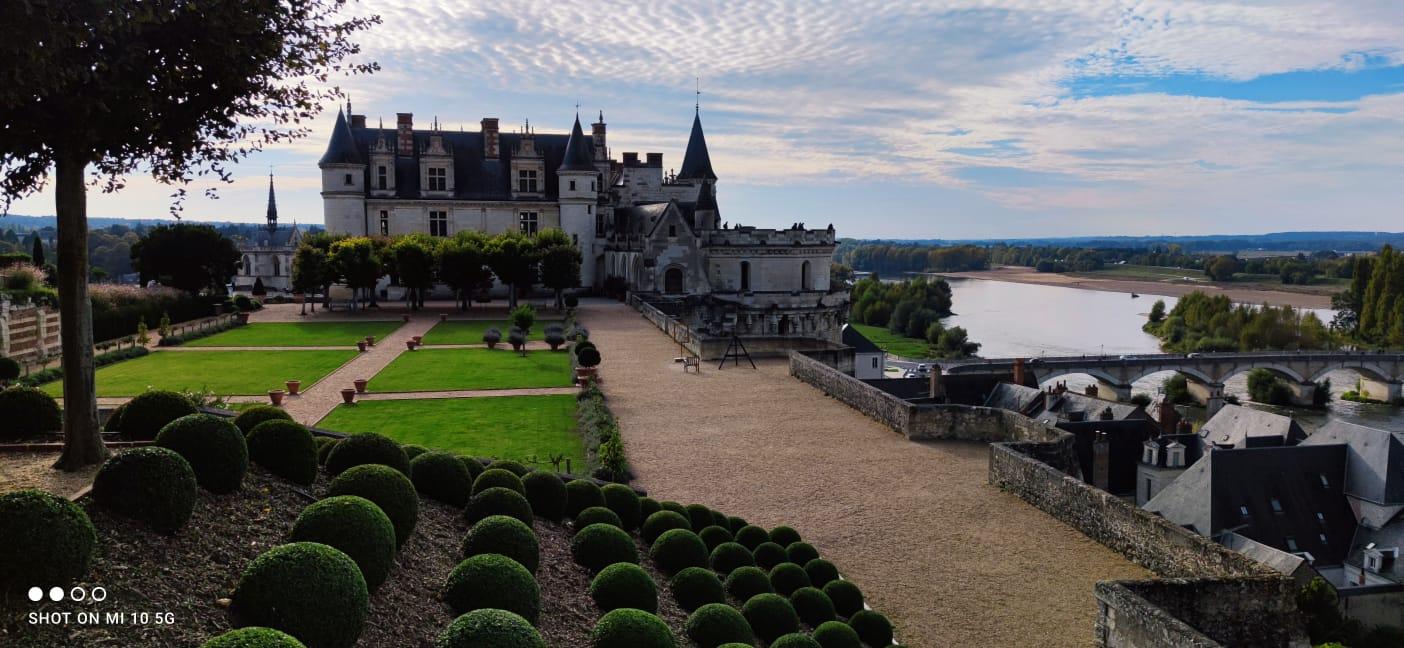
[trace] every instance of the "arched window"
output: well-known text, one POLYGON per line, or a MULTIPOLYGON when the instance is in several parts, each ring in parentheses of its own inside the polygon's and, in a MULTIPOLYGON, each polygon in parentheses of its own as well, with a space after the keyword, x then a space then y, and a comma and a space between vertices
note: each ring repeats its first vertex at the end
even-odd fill
POLYGON ((741 276, 740 281, 740 287, 742 291, 749 291, 751 288, 750 263, 744 260, 740 265, 740 272, 741 276))
POLYGON ((670 268, 665 272, 664 283, 664 291, 668 294, 679 294, 683 292, 683 287, 684 279, 682 270, 679 268, 670 268))
POLYGON ((810 262, 806 260, 802 263, 801 270, 800 290, 809 290, 811 286, 810 274, 811 266, 810 262))

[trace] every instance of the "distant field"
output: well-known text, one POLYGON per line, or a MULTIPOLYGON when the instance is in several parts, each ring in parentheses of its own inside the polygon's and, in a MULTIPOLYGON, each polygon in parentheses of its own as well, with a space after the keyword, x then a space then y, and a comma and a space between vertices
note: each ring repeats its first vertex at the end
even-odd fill
POLYGON ((573 382, 568 353, 542 350, 529 352, 524 356, 509 349, 427 349, 403 353, 369 381, 370 390, 385 392, 412 392, 554 387, 569 387, 573 382))
POLYGON ((349 321, 345 322, 284 322, 252 323, 204 338, 187 342, 184 346, 199 347, 227 346, 232 347, 300 346, 352 346, 370 334, 383 339, 402 325, 400 321, 349 321))
MULTIPOLYGON (((150 388, 168 390, 207 390, 221 396, 263 394, 272 389, 283 389, 285 380, 301 380, 304 390, 357 355, 355 349, 347 351, 326 350, 270 351, 228 351, 154 352, 146 356, 105 366, 96 371, 97 395, 101 397, 135 396, 150 388)), ((53 396, 62 396, 62 382, 56 381, 39 387, 53 396)))
POLYGON ((850 324, 871 341, 885 351, 889 353, 909 358, 925 358, 934 357, 929 354, 928 344, 924 341, 897 335, 883 327, 860 324, 850 324))
MULTIPOLYGON (((426 346, 439 345, 472 345, 483 344, 483 334, 489 328, 496 328, 502 333, 502 343, 506 344, 508 333, 513 325, 505 320, 452 320, 437 324, 423 336, 423 342, 426 346)), ((539 341, 543 339, 545 326, 552 324, 560 324, 558 320, 536 321, 527 339, 539 341)))
POLYGON ((1115 279, 1188 283, 1193 282, 1209 282, 1208 277, 1200 270, 1154 266, 1128 265, 1109 265, 1100 270, 1089 272, 1080 272, 1066 273, 1071 275, 1107 279, 1115 279))
POLYGON ((1065 273, 1071 276, 1114 280, 1147 281, 1186 284, 1200 283, 1226 288, 1233 287, 1313 294, 1333 294, 1345 288, 1349 283, 1348 279, 1320 278, 1308 286, 1283 284, 1277 274, 1254 274, 1238 273, 1233 282, 1213 282, 1202 271, 1191 269, 1135 265, 1108 265, 1098 271, 1065 273))

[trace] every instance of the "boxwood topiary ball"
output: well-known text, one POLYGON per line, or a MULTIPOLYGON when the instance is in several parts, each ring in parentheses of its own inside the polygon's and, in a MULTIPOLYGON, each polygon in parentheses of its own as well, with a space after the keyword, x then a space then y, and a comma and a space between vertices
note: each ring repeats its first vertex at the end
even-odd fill
POLYGON ((773 542, 764 542, 757 546, 753 550, 753 555, 756 565, 764 569, 769 570, 779 564, 787 561, 787 554, 784 548, 778 544, 773 542))
POLYGON ((691 530, 690 522, 682 515, 670 510, 661 510, 649 516, 644 522, 640 531, 640 535, 645 542, 651 544, 665 532, 674 529, 691 530))
POLYGON ((744 518, 733 516, 729 516, 727 525, 728 530, 735 534, 742 528, 748 526, 748 522, 744 518))
POLYGON ((786 562, 778 565, 769 572, 771 583, 777 593, 787 597, 798 589, 810 586, 810 582, 803 568, 793 563, 786 562))
POLYGON ((862 648, 861 639, 851 627, 840 621, 828 621, 819 625, 811 635, 822 648, 862 648))
POLYGON ((686 635, 702 648, 717 648, 725 644, 734 642, 749 646, 754 644, 755 636, 746 618, 734 608, 723 603, 713 603, 701 606, 689 616, 685 626, 686 635))
POLYGON ((817 588, 822 588, 829 583, 839 579, 839 573, 835 565, 831 561, 820 558, 809 561, 804 564, 804 568, 813 586, 817 588))
POLYGON ((121 416, 125 411, 126 403, 117 407, 110 412, 107 419, 103 425, 103 430, 109 432, 116 432, 120 433, 121 429, 121 416))
POLYGON ((534 520, 530 504, 523 495, 516 491, 501 487, 491 487, 470 497, 465 512, 465 517, 469 523, 475 523, 490 516, 503 515, 512 517, 529 526, 534 520))
POLYGON ((157 435, 154 445, 169 449, 181 455, 190 465, 200 486, 213 493, 229 493, 239 489, 248 467, 249 457, 244 435, 232 422, 227 419, 207 414, 192 414, 177 419, 166 425, 157 435))
POLYGON ((348 436, 336 445, 331 451, 326 461, 326 471, 332 475, 339 475, 352 467, 370 464, 378 464, 388 466, 408 477, 410 470, 408 457, 398 443, 387 437, 374 433, 360 433, 348 436))
POLYGON ((352 467, 333 480, 329 486, 326 496, 355 495, 369 500, 377 505, 391 521, 394 527, 398 547, 403 545, 411 535, 417 522, 419 500, 413 485, 407 477, 396 469, 380 464, 365 464, 352 467))
POLYGON ((532 529, 521 521, 515 518, 503 515, 494 515, 487 517, 473 525, 468 532, 462 545, 462 556, 468 558, 482 554, 498 554, 506 556, 520 563, 530 572, 535 574, 539 566, 540 552, 538 541, 532 529))
POLYGON ((786 548, 786 553, 788 557, 788 561, 800 565, 806 565, 811 561, 819 558, 819 554, 816 548, 812 545, 806 542, 801 541, 790 544, 786 548))
POLYGON ((751 550, 766 542, 770 541, 770 535, 763 529, 754 525, 746 525, 735 532, 736 542, 751 550))
POLYGON ((290 420, 272 419, 255 425, 246 437, 250 460, 279 476, 301 485, 310 485, 315 482, 318 470, 318 446, 310 432, 302 425, 290 420))
POLYGON ((787 547, 792 544, 802 540, 799 533, 791 527, 782 525, 776 527, 769 532, 770 540, 779 544, 783 547, 787 547))
POLYGON ((790 602, 803 622, 813 628, 824 622, 836 619, 836 613, 833 603, 822 591, 817 588, 811 586, 797 589, 789 597, 790 602))
POLYGON ((234 424, 247 436, 256 426, 267 421, 274 420, 293 421, 292 417, 283 409, 269 405, 255 405, 240 412, 233 420, 234 424))
POLYGON ((609 612, 600 619, 591 634, 591 648, 675 648, 677 644, 669 626, 652 613, 637 609, 621 608, 609 612))
POLYGON ((531 471, 526 466, 518 462, 510 460, 495 460, 487 465, 487 469, 500 469, 508 471, 519 477, 523 477, 531 471))
POLYGON ((770 648, 822 648, 816 641, 807 635, 797 632, 784 635, 778 638, 770 644, 770 648))
POLYGON ((468 470, 456 456, 445 452, 432 451, 418 454, 411 461, 411 479, 416 489, 422 495, 458 507, 464 506, 469 499, 472 483, 468 470))
POLYGON ((640 499, 641 520, 645 520, 652 514, 661 510, 661 506, 658 501, 650 497, 644 497, 640 499))
POLYGON ((599 506, 590 507, 580 512, 576 517, 574 521, 575 528, 581 529, 592 524, 600 523, 613 525, 622 529, 623 525, 618 515, 608 508, 599 506))
POLYGON ((718 546, 710 553, 709 564, 713 570, 724 576, 728 575, 736 569, 742 567, 755 565, 754 558, 749 550, 740 544, 733 542, 728 542, 718 546))
POLYGON ((714 525, 702 529, 699 533, 699 537, 703 540, 707 547, 709 552, 724 543, 734 541, 733 534, 726 528, 718 525, 714 525))
POLYGON ((567 495, 567 503, 565 515, 573 519, 584 509, 594 506, 605 506, 605 501, 602 491, 598 485, 591 481, 582 479, 577 479, 566 483, 567 495))
POLYGON ((476 494, 491 488, 506 488, 524 495, 525 489, 521 478, 511 471, 499 468, 487 468, 472 483, 472 494, 476 494))
POLYGON ((663 510, 668 510, 677 513, 685 518, 688 518, 688 510, 681 504, 674 501, 660 501, 660 508, 663 510))
POLYGON ((329 546, 311 542, 298 542, 273 548, 253 560, 244 571, 232 598, 232 605, 238 625, 270 627, 286 632, 305 644, 321 648, 340 648, 353 646, 360 637, 367 614, 368 590, 360 570, 352 559, 342 552, 329 546))
POLYGON ((81 578, 88 573, 97 540, 94 526, 82 508, 68 500, 38 489, 24 489, 0 495, 0 600, 7 594, 14 595, 32 586, 64 586, 81 578))
POLYGON ((142 521, 160 533, 173 534, 187 523, 193 512, 198 493, 196 477, 188 462, 174 451, 158 447, 142 447, 127 450, 106 461, 98 471, 93 484, 92 494, 96 503, 121 515, 142 521))
POLYGON ((340 443, 341 439, 337 438, 321 437, 317 437, 318 444, 317 457, 319 465, 325 466, 327 460, 335 446, 340 443))
POLYGON ((522 479, 525 490, 525 494, 535 516, 552 521, 559 522, 565 514, 567 501, 567 494, 565 482, 556 474, 542 470, 537 470, 529 473, 522 479))
POLYGON ((529 622, 518 615, 499 609, 479 609, 460 616, 439 635, 433 644, 435 648, 547 648, 547 644, 529 622))
POLYGON ((485 469, 483 463, 473 457, 458 455, 458 458, 469 472, 472 479, 475 480, 485 469))
POLYGON ((53 397, 37 389, 19 386, 6 389, 0 387, 0 421, 4 421, 6 425, 0 427, 0 440, 10 441, 60 431, 62 427, 61 410, 53 397))
POLYGON ((725 580, 725 590, 740 601, 746 601, 757 595, 767 593, 773 593, 774 589, 765 571, 753 566, 747 566, 736 569, 725 580))
POLYGON ((848 622, 862 641, 870 646, 887 646, 893 643, 893 628, 889 620, 882 614, 874 611, 865 609, 852 614, 848 622))
POLYGON ((601 610, 608 611, 623 608, 632 608, 652 613, 657 612, 657 588, 652 578, 640 567, 631 563, 622 562, 606 566, 592 581, 589 588, 590 595, 601 610))
POLYGON ((702 504, 692 504, 685 507, 687 516, 691 525, 692 529, 699 530, 713 524, 714 520, 711 509, 702 504))
POLYGON ((453 569, 448 578, 443 591, 443 599, 457 615, 480 609, 500 609, 512 612, 534 624, 539 614, 540 606, 540 595, 538 586, 530 572, 517 561, 499 554, 481 554, 466 559, 453 569))
POLYGON ((742 609, 743 614, 757 636, 767 642, 773 642, 779 637, 799 630, 799 618, 786 597, 771 593, 761 593, 747 600, 742 609))
POLYGON ((650 548, 650 556, 659 569, 666 574, 673 574, 689 567, 702 567, 707 565, 709 553, 705 544, 697 534, 683 529, 672 529, 659 536, 650 548))
POLYGON ((416 444, 403 444, 402 449, 405 453, 408 459, 412 462, 418 456, 430 451, 428 447, 416 444))
POLYGON ((393 524, 383 511, 370 500, 357 496, 348 495, 325 498, 306 507, 297 518, 288 537, 292 542, 312 542, 324 544, 340 550, 352 559, 360 569, 368 590, 373 592, 384 582, 394 562, 397 544, 393 524))
POLYGON ((625 530, 630 531, 638 529, 642 519, 642 510, 640 496, 632 489, 624 484, 606 484, 601 490, 607 507, 618 516, 625 530))
POLYGON ((671 578, 670 587, 680 607, 684 610, 690 612, 710 603, 725 603, 726 599, 722 583, 715 573, 708 569, 696 567, 682 569, 671 578))
POLYGON ((153 390, 138 395, 125 404, 120 421, 120 431, 125 438, 138 441, 154 440, 157 434, 165 425, 178 418, 199 412, 194 404, 185 396, 176 392, 153 390))
POLYGON ((844 580, 835 580, 824 585, 822 590, 832 601, 838 614, 844 617, 849 617, 863 609, 864 605, 864 597, 860 589, 850 581, 844 580))
POLYGON ((304 644, 290 635, 276 629, 260 627, 248 627, 230 631, 217 636, 202 644, 201 648, 305 648, 304 644))
POLYGON ((729 517, 717 510, 712 510, 712 520, 711 524, 725 528, 729 525, 729 517))
POLYGON ((614 563, 623 562, 638 564, 639 560, 637 548, 632 539, 627 533, 615 526, 607 524, 593 524, 578 531, 571 541, 571 550, 574 561, 595 573, 614 563))

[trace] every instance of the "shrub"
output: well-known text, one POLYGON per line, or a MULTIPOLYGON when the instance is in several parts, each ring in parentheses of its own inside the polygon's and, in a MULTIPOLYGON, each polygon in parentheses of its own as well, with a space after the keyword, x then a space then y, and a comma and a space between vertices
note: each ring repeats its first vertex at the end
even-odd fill
POLYGON ((770 644, 770 648, 822 648, 816 641, 807 635, 798 632, 783 635, 770 644))
POLYGON ((158 447, 143 447, 126 450, 106 461, 98 471, 93 483, 92 495, 97 503, 122 515, 142 521, 158 532, 172 534, 187 523, 193 512, 198 493, 196 477, 188 462, 174 451, 158 447))
POLYGON ((692 529, 699 530, 713 524, 713 518, 711 509, 701 504, 690 504, 685 509, 692 529))
POLYGON ((356 466, 371 464, 378 464, 391 467, 407 477, 410 473, 409 459, 398 443, 387 437, 374 433, 362 433, 351 435, 341 440, 329 453, 325 466, 328 473, 334 476, 356 466))
POLYGON ((565 513, 567 517, 574 518, 584 509, 594 506, 605 506, 606 502, 601 489, 592 481, 581 479, 577 479, 566 483, 567 495, 567 504, 565 513))
POLYGON ((318 437, 318 447, 317 456, 319 465, 325 466, 326 462, 336 445, 340 443, 342 439, 338 438, 318 437), (325 438, 325 442, 321 441, 325 438))
POLYGON ((709 603, 724 603, 726 599, 722 583, 715 573, 708 569, 697 567, 690 567, 680 571, 670 580, 670 587, 679 605, 683 610, 691 612, 709 603))
POLYGON ((736 534, 741 529, 748 526, 748 522, 743 518, 733 516, 729 516, 727 527, 731 533, 736 534))
POLYGON ((787 554, 784 548, 773 542, 765 542, 757 546, 753 551, 756 565, 764 569, 769 570, 779 564, 787 561, 787 554))
POLYGON ((97 540, 95 528, 82 508, 66 499, 37 489, 24 489, 0 495, 0 559, 0 599, 33 586, 62 586, 80 579, 88 572, 97 540))
POLYGON ((802 540, 799 533, 790 526, 777 526, 769 532, 770 540, 784 547, 788 547, 792 544, 802 540))
POLYGON ((547 644, 529 622, 518 615, 499 609, 480 609, 458 617, 435 639, 434 648, 546 648, 547 644))
POLYGON ((686 507, 675 501, 666 500, 659 503, 662 510, 669 510, 677 513, 685 518, 688 518, 688 513, 686 507))
POLYGON ((487 468, 472 483, 472 493, 476 494, 491 488, 505 488, 524 495, 525 489, 522 480, 513 472, 500 468, 487 468))
POLYGON ((735 532, 736 542, 753 551, 761 544, 770 541, 770 535, 763 529, 754 525, 746 525, 735 532))
POLYGON ((165 425, 178 418, 199 412, 194 404, 182 394, 169 391, 148 391, 133 398, 125 405, 120 422, 120 432, 128 439, 141 441, 154 440, 157 434, 165 425))
POLYGON ((508 334, 508 341, 514 350, 521 350, 527 341, 527 333, 515 327, 513 327, 508 334))
POLYGON ((804 568, 813 586, 817 588, 821 588, 831 582, 839 579, 839 574, 835 565, 831 561, 820 558, 809 561, 804 564, 804 568))
POLYGON ((607 484, 601 490, 607 507, 618 515, 625 530, 631 531, 639 528, 642 517, 642 511, 640 497, 632 488, 622 484, 607 484))
POLYGON ((588 349, 596 349, 596 345, 587 339, 578 342, 573 346, 572 350, 577 356, 582 351, 588 349))
POLYGON ((484 330, 483 339, 484 343, 488 345, 489 348, 494 348, 496 344, 500 343, 502 336, 501 331, 495 327, 484 330))
POLYGON ((360 635, 367 615, 368 591, 363 577, 355 562, 343 552, 329 546, 312 542, 297 542, 276 547, 255 558, 243 572, 233 596, 233 608, 240 625, 264 626, 284 631, 310 646, 339 648, 354 646, 360 635))
POLYGON ((42 391, 29 387, 13 387, 6 389, 0 389, 0 421, 4 421, 3 431, 0 431, 0 440, 15 440, 60 431, 62 427, 61 411, 55 399, 42 391))
POLYGON ((307 506, 297 518, 289 535, 290 541, 321 543, 341 551, 353 560, 359 568, 369 591, 374 591, 386 578, 394 562, 397 544, 393 524, 383 511, 370 500, 356 496, 337 496, 324 499, 307 506))
POLYGON ((568 308, 577 308, 579 301, 577 297, 573 295, 569 295, 564 298, 564 305, 568 308))
POLYGON ((669 626, 652 613, 637 609, 624 608, 611 611, 604 615, 596 625, 591 635, 591 648, 675 648, 677 644, 669 626))
POLYGON ((567 495, 566 484, 558 475, 542 470, 537 470, 527 474, 522 480, 527 498, 535 516, 558 522, 563 518, 567 507, 567 495))
POLYGON ((642 497, 640 500, 640 508, 641 512, 640 519, 645 520, 654 513, 662 510, 658 501, 650 497, 642 497))
POLYGON ((552 351, 557 351, 561 345, 565 343, 565 338, 562 332, 546 332, 544 336, 544 340, 548 345, 552 351))
POLYGON ((713 603, 701 606, 689 616, 685 626, 686 634, 701 648, 715 648, 728 643, 740 643, 748 646, 754 644, 755 636, 746 618, 734 608, 723 603, 713 603))
POLYGON ((574 561, 595 573, 614 563, 623 562, 638 564, 639 558, 636 545, 629 535, 617 527, 606 524, 593 524, 578 531, 571 541, 571 550, 574 561))
POLYGON ((850 618, 848 623, 854 630, 862 641, 870 646, 887 646, 893 644, 893 628, 889 620, 883 614, 867 609, 854 613, 850 618))
POLYGON ((103 431, 112 432, 120 432, 121 415, 125 412, 126 405, 125 403, 112 410, 104 424, 103 431))
POLYGON ((790 602, 803 622, 812 627, 816 627, 822 623, 836 618, 836 613, 832 601, 820 590, 811 586, 807 586, 795 590, 789 597, 790 602))
POLYGON ((746 601, 757 595, 767 593, 773 593, 774 589, 766 572, 757 567, 752 566, 738 567, 726 578, 724 583, 726 591, 741 601, 746 601))
POLYGON ((293 421, 292 416, 282 409, 269 405, 256 405, 240 412, 233 420, 234 424, 247 436, 257 425, 270 420, 276 420, 293 421))
POLYGON ((463 507, 469 498, 472 482, 468 470, 456 456, 445 452, 432 451, 419 454, 411 460, 411 479, 417 491, 426 497, 447 503, 456 507, 463 507))
POLYGON ((731 532, 722 526, 712 525, 701 530, 699 535, 706 545, 709 552, 724 543, 733 541, 733 536, 731 532))
POLYGON ((576 516, 574 523, 575 529, 581 529, 592 524, 600 523, 613 525, 622 529, 623 527, 618 515, 606 507, 595 506, 586 509, 576 516))
POLYGON ((471 478, 475 480, 485 469, 483 463, 473 457, 462 456, 458 457, 468 471, 469 471, 471 478))
POLYGON ((538 541, 532 529, 518 519, 503 515, 496 515, 486 517, 472 526, 466 536, 462 546, 462 556, 468 558, 482 554, 499 554, 515 560, 526 568, 531 573, 535 574, 539 566, 540 552, 538 541))
POLYGON ((169 449, 181 455, 190 465, 200 486, 213 493, 229 493, 239 489, 248 467, 249 458, 247 446, 243 434, 232 422, 224 418, 206 414, 191 414, 175 420, 165 426, 156 436, 155 445, 169 449))
POLYGON ((498 609, 510 611, 535 624, 541 606, 539 588, 532 575, 524 566, 512 559, 499 554, 480 554, 463 560, 450 573, 443 590, 443 599, 457 615, 480 609, 498 609))
POLYGON ((523 477, 531 471, 526 466, 518 462, 509 460, 499 460, 493 461, 487 465, 487 469, 499 469, 506 470, 519 477, 523 477))
POLYGON ((318 443, 304 426, 291 420, 271 419, 255 425, 247 437, 248 454, 252 461, 279 476, 305 486, 315 482, 318 470, 318 443))
POLYGON ((788 561, 800 565, 806 565, 811 561, 819 558, 819 552, 810 544, 802 541, 793 543, 787 546, 785 550, 788 557, 788 561))
POLYGON ((777 594, 761 593, 747 600, 742 609, 743 614, 757 636, 766 642, 772 642, 781 636, 799 630, 799 619, 789 600, 777 594))
POLYGON ((657 588, 652 578, 639 566, 625 562, 608 565, 592 580, 589 589, 590 595, 603 612, 623 608, 631 608, 653 613, 657 611, 657 588))
POLYGON ((851 627, 840 621, 827 621, 820 624, 811 636, 823 648, 861 648, 861 639, 851 627))
POLYGON ((822 590, 834 604, 836 612, 842 616, 848 617, 864 609, 864 597, 860 589, 850 581, 844 580, 835 580, 824 585, 822 590))
POLYGON ((0 356, 0 384, 2 384, 19 378, 22 372, 21 364, 12 358, 0 356))
POLYGON ((577 350, 576 356, 578 364, 582 367, 593 367, 599 365, 602 360, 600 353, 597 349, 592 346, 586 348, 577 350))
POLYGON ((412 463, 414 459, 423 454, 430 451, 427 447, 415 444, 405 444, 401 446, 407 457, 412 463))
POLYGON ((709 557, 709 564, 713 570, 724 576, 728 575, 737 568, 756 565, 754 559, 750 551, 740 544, 733 542, 728 542, 720 545, 713 550, 709 557))
POLYGON ((777 593, 788 596, 798 589, 812 585, 802 567, 793 563, 786 562, 778 565, 771 570, 769 574, 772 585, 777 593))
POLYGON ((356 495, 369 500, 377 505, 391 521, 395 531, 397 547, 402 546, 412 534, 417 521, 419 500, 413 485, 405 475, 390 467, 380 464, 366 464, 351 467, 334 479, 329 486, 325 496, 356 495))
POLYGON ((469 523, 476 523, 490 516, 505 515, 516 519, 529 526, 533 523, 534 518, 529 502, 518 492, 507 488, 493 487, 473 495, 470 499, 465 510, 465 517, 469 523))
POLYGON ((201 648, 305 648, 304 644, 292 636, 276 629, 260 627, 247 627, 226 632, 202 644, 201 648))
POLYGON ((729 521, 729 517, 720 511, 712 510, 712 520, 710 524, 723 527, 723 528, 727 527, 729 521))
POLYGON ((708 564, 708 552, 705 544, 697 534, 683 529, 672 529, 659 536, 650 548, 650 556, 660 570, 667 574, 672 574, 689 567, 702 567, 708 564))
POLYGON ((667 510, 662 510, 651 515, 644 521, 640 533, 643 540, 647 543, 651 544, 666 531, 678 529, 691 530, 691 525, 685 517, 675 512, 667 510))

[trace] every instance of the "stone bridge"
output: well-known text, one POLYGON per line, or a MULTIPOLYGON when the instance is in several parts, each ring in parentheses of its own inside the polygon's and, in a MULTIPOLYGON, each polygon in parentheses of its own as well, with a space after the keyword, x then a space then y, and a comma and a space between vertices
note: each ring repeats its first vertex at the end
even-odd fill
POLYGON ((1398 402, 1404 382, 1404 353, 1387 352, 1333 351, 1294 352, 1266 351, 1262 352, 1224 352, 1177 354, 1145 354, 1114 356, 1082 356, 962 360, 941 362, 942 373, 955 375, 1029 373, 1040 383, 1068 374, 1085 374, 1097 379, 1099 394, 1127 401, 1132 395, 1132 383, 1154 373, 1174 371, 1186 376, 1190 393, 1207 407, 1211 416, 1223 405, 1224 381, 1232 376, 1255 369, 1266 369, 1284 380, 1292 388, 1294 404, 1311 404, 1318 381, 1327 373, 1340 369, 1354 370, 1361 375, 1363 388, 1369 398, 1389 402, 1398 402))

